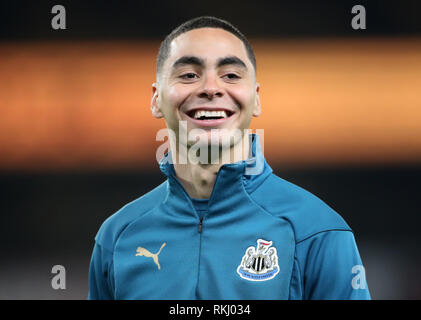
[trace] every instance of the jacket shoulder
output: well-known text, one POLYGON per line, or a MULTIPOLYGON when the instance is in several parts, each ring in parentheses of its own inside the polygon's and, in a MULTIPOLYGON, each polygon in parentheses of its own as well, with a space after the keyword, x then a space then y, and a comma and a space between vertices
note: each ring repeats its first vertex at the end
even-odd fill
POLYGON ((261 186, 250 195, 254 201, 268 212, 274 216, 288 220, 294 231, 296 242, 299 242, 311 236, 320 232, 332 230, 343 230, 352 231, 346 222, 338 213, 319 198, 310 192, 297 185, 279 177, 272 173, 264 182, 261 186))
POLYGON ((110 251, 113 251, 114 244, 121 232, 133 221, 147 213, 161 203, 165 199, 167 185, 167 181, 154 188, 154 189, 134 200, 125 205, 120 209, 104 221, 98 231, 95 237, 96 242, 110 251))

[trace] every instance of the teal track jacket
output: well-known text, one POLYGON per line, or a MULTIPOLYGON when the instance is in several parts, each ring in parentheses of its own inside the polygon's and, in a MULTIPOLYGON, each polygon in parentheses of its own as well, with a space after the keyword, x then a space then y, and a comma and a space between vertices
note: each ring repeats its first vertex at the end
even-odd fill
POLYGON ((133 299, 180 300, 203 299, 211 300, 294 299, 370 299, 364 270, 352 230, 338 213, 313 194, 275 175, 262 154, 257 134, 252 134, 252 156, 247 160, 223 165, 218 172, 211 197, 205 200, 191 199, 177 178, 168 153, 160 162, 161 171, 167 176, 167 180, 153 190, 128 204, 107 219, 100 228, 96 236, 89 271, 89 299, 133 299))

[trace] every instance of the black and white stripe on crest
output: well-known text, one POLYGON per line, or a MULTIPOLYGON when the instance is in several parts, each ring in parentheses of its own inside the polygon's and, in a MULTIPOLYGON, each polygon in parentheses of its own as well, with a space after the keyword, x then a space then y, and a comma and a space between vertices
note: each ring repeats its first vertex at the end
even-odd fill
POLYGON ((257 272, 259 272, 264 269, 264 259, 262 256, 258 256, 254 258, 251 268, 257 272))

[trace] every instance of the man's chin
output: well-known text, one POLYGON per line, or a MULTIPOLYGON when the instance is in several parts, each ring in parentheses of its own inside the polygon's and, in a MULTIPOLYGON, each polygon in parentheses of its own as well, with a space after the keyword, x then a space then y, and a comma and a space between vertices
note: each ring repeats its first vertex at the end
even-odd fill
POLYGON ((239 129, 227 130, 229 129, 213 129, 209 130, 195 129, 189 132, 188 146, 202 147, 219 148, 228 148, 232 147, 237 144, 242 140, 244 133, 239 129))

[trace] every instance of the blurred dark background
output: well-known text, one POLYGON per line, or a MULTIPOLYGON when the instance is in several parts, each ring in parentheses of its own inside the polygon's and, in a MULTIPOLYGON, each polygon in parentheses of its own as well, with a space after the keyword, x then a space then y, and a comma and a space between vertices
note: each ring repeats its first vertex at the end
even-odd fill
POLYGON ((196 1, 18 1, 0 2, 0 114, 1 118, 0 163, 0 299, 86 299, 88 291, 88 268, 95 235, 102 222, 121 207, 160 184, 164 179, 155 162, 155 133, 164 124, 153 125, 148 110, 151 84, 154 80, 154 57, 160 41, 176 26, 190 18, 201 15, 212 15, 229 20, 256 43, 257 61, 262 61, 261 76, 269 89, 262 92, 268 116, 255 124, 255 128, 265 128, 265 155, 277 175, 314 193, 342 215, 354 231, 373 299, 421 299, 420 211, 421 149, 421 101, 419 97, 421 70, 421 2, 412 1, 214 1, 207 3, 196 1), (318 83, 308 80, 342 73, 341 62, 361 53, 357 48, 368 48, 370 57, 360 56, 370 70, 363 77, 388 77, 384 83, 365 82, 357 75, 343 81, 344 96, 336 96, 337 78, 326 80, 325 94, 311 91, 318 83), (367 29, 356 31, 351 28, 351 8, 357 4, 365 6, 367 14, 367 29), (52 6, 60 4, 66 8, 66 30, 52 30, 50 23, 52 6), (51 289, 52 267, 57 264, 65 266, 67 274, 66 290, 51 289), (273 83, 294 86, 295 90, 285 92, 285 115, 276 104, 280 97, 273 97, 273 83), (281 74, 278 83, 260 58, 271 54, 286 64, 273 74, 281 74), (295 68, 304 63, 314 69, 297 73, 311 78, 293 78, 295 68), (122 57, 112 71, 104 52, 122 57), (112 85, 87 90, 87 85, 103 81, 103 75, 112 85), (139 55, 139 65, 124 65, 124 59, 139 55), (328 120, 352 112, 346 124, 328 120), (293 62, 293 52, 307 52, 303 61, 293 62), (53 61, 70 61, 74 51, 78 58, 70 67, 53 61), (303 114, 294 116, 294 109, 303 105, 303 114), (306 63, 318 55, 322 57, 312 65, 306 63), (112 99, 103 98, 110 91, 116 92, 112 99), (355 85, 362 95, 356 98, 355 85), (279 43, 283 49, 281 53, 275 49, 279 43), (89 67, 100 76, 91 75, 89 67))
POLYGON ((213 15, 227 20, 240 27, 242 32, 250 37, 260 36, 269 37, 297 37, 358 36, 346 21, 350 21, 351 8, 356 5, 363 5, 368 13, 367 26, 364 35, 388 37, 392 36, 419 35, 421 31, 421 24, 419 20, 420 5, 419 1, 398 1, 382 0, 354 1, 350 0, 336 1, 312 1, 308 0, 290 1, 242 1, 238 0, 226 1, 216 0, 208 4, 192 0, 176 1, 159 0, 155 1, 118 0, 104 1, 99 0, 81 1, 18 1, 1 1, 1 28, 0 35, 2 39, 14 40, 89 39, 161 39, 176 26, 191 18, 202 15, 213 15), (68 13, 67 22, 68 28, 65 33, 56 33, 50 28, 51 8, 57 4, 63 5, 68 13))

